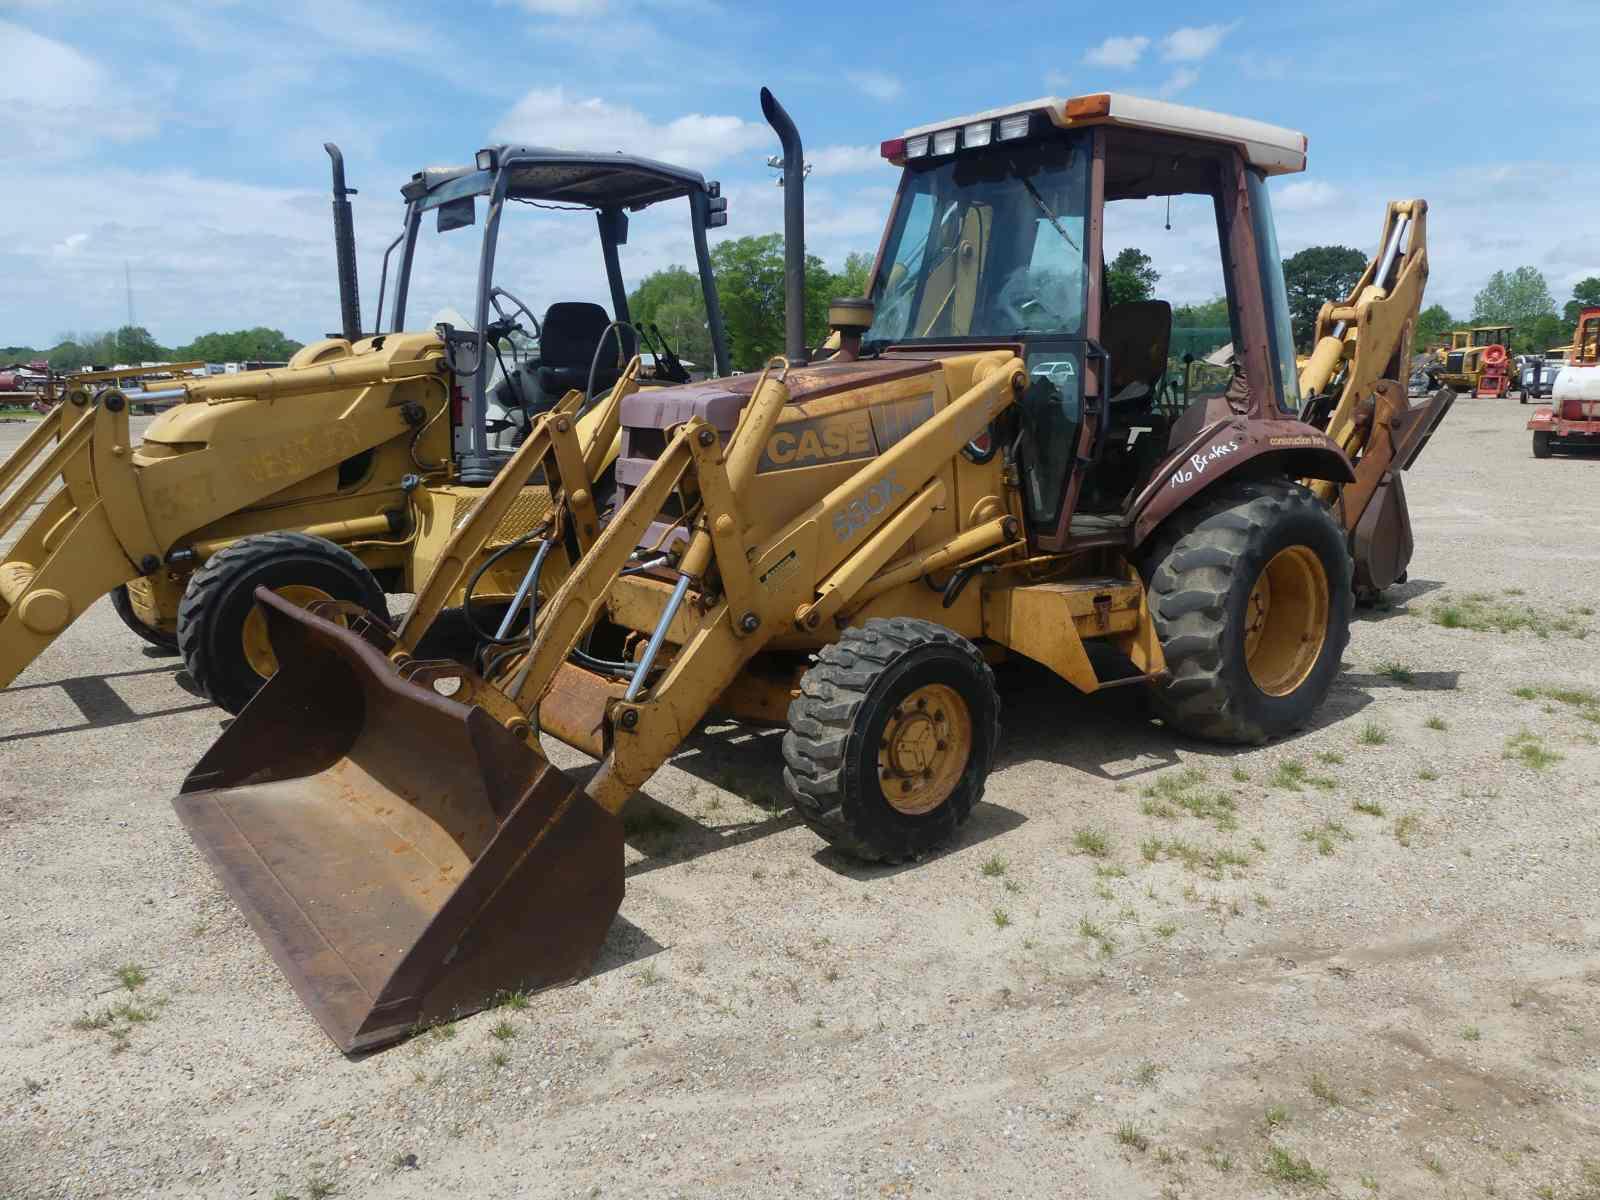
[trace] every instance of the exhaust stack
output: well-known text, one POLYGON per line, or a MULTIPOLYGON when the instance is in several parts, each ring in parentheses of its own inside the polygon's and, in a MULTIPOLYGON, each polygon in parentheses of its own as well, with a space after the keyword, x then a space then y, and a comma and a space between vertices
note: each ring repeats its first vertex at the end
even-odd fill
POLYGON ((785 285, 785 356, 794 364, 806 363, 805 325, 806 321, 804 219, 804 182, 805 170, 801 138, 793 121, 768 88, 762 87, 760 97, 763 114, 778 136, 783 150, 785 285))
POLYGON ((342 153, 336 144, 329 142, 323 145, 332 162, 332 198, 336 260, 339 283, 342 335, 350 342, 358 341, 362 335, 352 210, 348 197, 358 191, 346 186, 342 153))

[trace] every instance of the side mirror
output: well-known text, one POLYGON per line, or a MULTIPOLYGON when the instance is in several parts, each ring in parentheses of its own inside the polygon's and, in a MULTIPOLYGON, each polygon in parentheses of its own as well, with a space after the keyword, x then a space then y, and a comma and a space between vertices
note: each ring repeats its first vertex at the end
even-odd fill
POLYGON ((437 209, 437 231, 441 233, 473 225, 475 221, 475 197, 467 196, 441 203, 437 209))
POLYGON ((480 340, 478 334, 471 330, 458 330, 445 322, 434 327, 444 346, 444 355, 447 366, 456 377, 475 376, 481 364, 480 340))

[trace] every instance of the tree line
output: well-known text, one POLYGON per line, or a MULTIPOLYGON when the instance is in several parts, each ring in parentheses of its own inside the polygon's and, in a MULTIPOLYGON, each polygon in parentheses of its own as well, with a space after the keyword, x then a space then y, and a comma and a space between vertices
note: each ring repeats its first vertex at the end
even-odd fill
POLYGON ((170 347, 161 345, 145 327, 128 325, 113 331, 90 333, 66 333, 49 349, 15 346, 0 347, 0 362, 31 361, 44 358, 53 371, 75 371, 87 366, 108 368, 114 365, 164 361, 186 361, 227 362, 250 361, 282 362, 302 347, 301 343, 285 336, 281 331, 264 327, 200 335, 188 344, 170 347))

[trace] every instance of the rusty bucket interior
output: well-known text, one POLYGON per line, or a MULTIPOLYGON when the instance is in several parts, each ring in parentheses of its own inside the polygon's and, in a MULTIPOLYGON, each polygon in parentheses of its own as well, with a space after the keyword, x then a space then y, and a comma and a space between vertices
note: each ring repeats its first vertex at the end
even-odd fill
POLYGON ((308 1008, 347 1054, 398 1040, 417 1027, 487 1007, 501 992, 534 989, 575 979, 588 972, 620 905, 624 888, 622 824, 538 753, 483 712, 399 679, 384 655, 362 638, 265 591, 257 591, 280 668, 198 764, 173 802, 188 830, 308 1008))

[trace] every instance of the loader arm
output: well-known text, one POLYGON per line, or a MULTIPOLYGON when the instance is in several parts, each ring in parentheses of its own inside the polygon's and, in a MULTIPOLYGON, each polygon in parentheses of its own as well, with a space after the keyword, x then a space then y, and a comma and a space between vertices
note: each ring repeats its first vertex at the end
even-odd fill
MULTIPOLYGON (((944 500, 941 470, 1016 397, 1026 375, 1022 360, 1003 350, 981 356, 964 393, 779 529, 769 530, 750 500, 758 459, 790 397, 784 365, 760 380, 725 448, 713 426, 696 415, 676 428, 644 476, 538 613, 530 644, 491 662, 484 677, 458 664, 428 664, 381 650, 358 634, 263 589, 256 591, 282 665, 192 772, 175 804, 184 823, 306 1004, 342 1048, 353 1051, 395 1040, 419 1024, 482 1008, 505 989, 543 987, 582 975, 600 949, 623 893, 622 805, 696 726, 749 660, 785 630, 808 627, 826 605, 845 605, 944 500), (573 653, 613 591, 636 589, 656 606, 654 632, 626 680, 589 670, 573 653), (635 551, 673 492, 685 497, 690 539, 676 558, 654 553, 642 563, 635 551), (590 750, 601 763, 585 785, 569 779, 539 752, 540 731, 590 750), (450 673, 463 685, 448 699, 437 688, 450 673)), ((521 479, 536 457, 559 458, 552 414, 505 475, 521 479)), ((491 523, 487 515, 448 557, 476 556, 491 523)), ((570 492, 559 519, 575 520, 570 492)))

